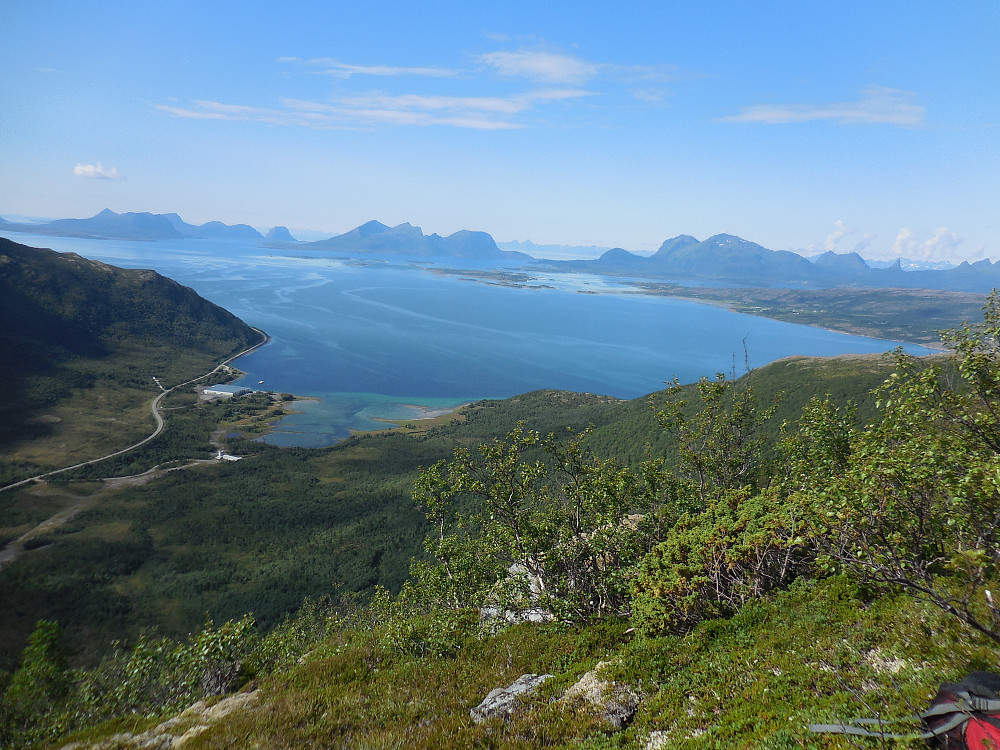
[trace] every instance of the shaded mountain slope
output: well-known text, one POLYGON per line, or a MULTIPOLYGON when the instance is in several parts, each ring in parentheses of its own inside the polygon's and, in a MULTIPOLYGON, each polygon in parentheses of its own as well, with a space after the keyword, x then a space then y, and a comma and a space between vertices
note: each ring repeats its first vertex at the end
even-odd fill
POLYGON ((83 387, 112 372, 144 372, 144 383, 151 384, 152 374, 170 380, 257 342, 260 335, 236 317, 174 281, 150 270, 126 270, 75 255, 28 247, 0 237, 0 381, 3 385, 0 401, 0 445, 23 433, 24 423, 34 409, 58 400, 73 388, 83 387))

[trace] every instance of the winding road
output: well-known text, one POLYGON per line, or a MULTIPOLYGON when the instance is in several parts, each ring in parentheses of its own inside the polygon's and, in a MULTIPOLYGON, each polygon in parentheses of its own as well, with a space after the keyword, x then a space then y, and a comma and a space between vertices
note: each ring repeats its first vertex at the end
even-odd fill
POLYGON ((160 383, 158 379, 154 378, 161 391, 151 402, 151 411, 155 421, 155 428, 152 433, 140 441, 127 447, 100 457, 37 475, 0 488, 0 492, 9 490, 39 481, 51 476, 101 462, 129 452, 146 444, 162 433, 165 428, 165 422, 160 412, 160 404, 163 398, 173 391, 196 382, 211 375, 225 367, 238 358, 247 354, 266 344, 271 339, 263 330, 253 328, 263 336, 263 340, 223 361, 210 371, 204 374, 166 389, 160 383))

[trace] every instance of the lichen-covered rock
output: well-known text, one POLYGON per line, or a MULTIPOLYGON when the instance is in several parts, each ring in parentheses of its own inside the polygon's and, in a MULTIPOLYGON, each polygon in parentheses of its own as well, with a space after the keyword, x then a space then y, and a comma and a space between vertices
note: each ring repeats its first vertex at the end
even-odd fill
POLYGON ((593 710, 616 729, 622 729, 633 717, 638 709, 640 698, 630 686, 609 681, 600 675, 601 670, 610 662, 599 662, 595 668, 582 676, 580 680, 568 689, 564 695, 563 700, 570 701, 581 701, 590 705, 593 710))
POLYGON ((73 743, 63 746, 61 750, 172 750, 182 747, 190 740, 207 730, 212 723, 233 712, 250 708, 257 703, 258 695, 256 691, 235 694, 208 707, 205 701, 199 701, 190 706, 181 713, 140 734, 121 733, 92 745, 73 743))
POLYGON ((520 696, 529 694, 553 675, 524 674, 506 688, 497 688, 491 691, 481 703, 470 711, 470 715, 474 722, 478 724, 490 718, 499 717, 506 717, 512 713, 520 696))

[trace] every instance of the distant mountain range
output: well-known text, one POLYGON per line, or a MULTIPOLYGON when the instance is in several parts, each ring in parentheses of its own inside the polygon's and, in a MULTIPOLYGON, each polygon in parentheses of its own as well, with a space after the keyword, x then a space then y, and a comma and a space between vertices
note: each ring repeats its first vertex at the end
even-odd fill
POLYGON ((590 245, 586 246, 554 244, 537 244, 528 239, 523 241, 517 241, 497 242, 498 247, 504 250, 521 252, 535 258, 564 259, 577 259, 596 258, 612 248, 605 246, 590 245))
POLYGON ((528 262, 534 260, 527 254, 501 250, 486 232, 462 230, 445 237, 435 234, 425 236, 420 228, 405 222, 392 228, 373 220, 341 235, 310 243, 298 243, 285 226, 272 227, 265 238, 254 228, 244 224, 230 225, 214 221, 198 226, 185 223, 178 214, 119 213, 106 209, 87 219, 62 219, 40 224, 11 223, 0 218, 0 225, 6 231, 75 237, 150 241, 187 238, 262 242, 277 244, 295 243, 305 249, 320 250, 349 254, 394 255, 416 257, 447 257, 515 262, 528 262))
MULTIPOLYGON (((254 228, 246 224, 228 225, 214 220, 199 226, 186 223, 175 213, 162 214, 140 213, 119 213, 106 209, 91 217, 84 219, 61 219, 41 224, 14 223, 3 221, 2 226, 4 230, 37 234, 91 238, 137 240, 156 240, 188 238, 245 241, 260 241, 265 238, 254 228)), ((281 241, 295 241, 285 227, 275 227, 269 234, 269 238, 281 241)))
POLYGON ((461 230, 445 237, 435 234, 425 235, 420 228, 407 223, 392 227, 373 220, 339 236, 306 244, 309 249, 326 250, 349 254, 359 252, 378 255, 399 255, 425 257, 451 257, 468 259, 499 260, 521 262, 529 262, 534 259, 524 253, 501 250, 489 234, 479 231, 461 230))
MULTIPOLYGON (((501 249, 487 232, 462 230, 444 237, 437 234, 425 235, 419 227, 406 223, 391 227, 374 220, 338 236, 312 242, 299 242, 282 226, 272 228, 265 237, 247 224, 228 225, 215 221, 198 226, 186 223, 176 214, 116 213, 107 209, 88 219, 63 219, 41 224, 10 223, 0 219, 0 228, 6 231, 98 238, 149 240, 194 238, 243 241, 329 252, 350 256, 390 256, 494 261, 505 266, 517 264, 545 270, 570 271, 676 282, 693 285, 793 288, 919 288, 983 293, 1000 286, 1000 264, 985 260, 943 268, 925 264, 918 271, 910 261, 905 269, 899 259, 889 265, 865 261, 859 254, 827 252, 811 259, 790 251, 774 251, 733 235, 719 234, 702 241, 684 234, 665 241, 653 255, 641 255, 613 247, 593 260, 538 260, 523 252, 501 249)), ((504 243, 507 247, 560 248, 564 246, 539 246, 527 243, 504 243)))
POLYGON ((904 271, 899 260, 884 268, 871 268, 858 253, 837 254, 831 251, 810 260, 790 251, 773 251, 733 235, 719 234, 702 241, 688 235, 680 235, 664 242, 653 256, 640 256, 619 248, 609 250, 596 260, 548 261, 545 266, 560 270, 570 270, 601 274, 723 286, 809 288, 857 287, 862 288, 919 288, 956 291, 985 292, 1000 285, 1000 263, 994 264, 987 259, 942 270, 904 271))

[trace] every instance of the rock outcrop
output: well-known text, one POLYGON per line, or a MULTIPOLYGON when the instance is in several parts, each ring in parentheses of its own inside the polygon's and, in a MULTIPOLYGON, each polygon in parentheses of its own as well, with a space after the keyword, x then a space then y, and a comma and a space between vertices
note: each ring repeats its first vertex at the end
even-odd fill
POLYGON ((606 721, 616 730, 622 729, 633 717, 638 709, 640 698, 630 686, 610 681, 601 676, 602 669, 610 664, 607 662, 599 662, 595 668, 582 676, 580 680, 567 690, 562 700, 569 701, 580 701, 589 705, 594 712, 606 721))
POLYGON ((506 688, 497 688, 491 691, 481 703, 470 711, 470 715, 475 723, 479 724, 491 718, 508 716, 515 710, 519 697, 529 694, 535 690, 546 680, 553 676, 549 674, 524 674, 506 688))
POLYGON ((183 747, 188 741, 204 732, 215 722, 231 713, 248 709, 256 705, 258 701, 258 695, 256 691, 235 694, 210 706, 204 701, 198 701, 180 714, 165 721, 153 728, 140 734, 124 733, 117 734, 96 744, 72 743, 63 746, 61 750, 124 750, 170 750, 183 747))

